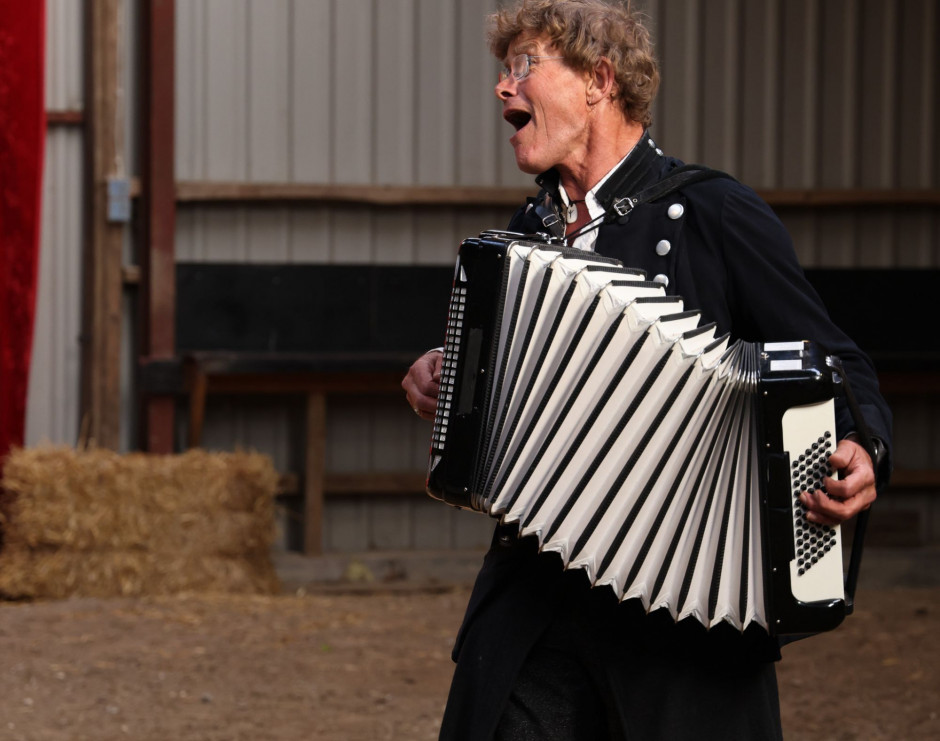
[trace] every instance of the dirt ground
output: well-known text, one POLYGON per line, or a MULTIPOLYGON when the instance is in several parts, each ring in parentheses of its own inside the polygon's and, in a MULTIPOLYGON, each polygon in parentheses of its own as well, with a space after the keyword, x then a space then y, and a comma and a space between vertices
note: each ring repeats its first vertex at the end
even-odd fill
MULTIPOLYGON (((0 604, 0 738, 35 741, 184 740, 287 740, 358 741, 435 739, 452 669, 448 653, 468 595, 467 589, 416 589, 403 585, 396 589, 368 587, 359 593, 297 592, 275 597, 182 596, 170 598, 94 599, 0 604)), ((778 672, 787 739, 940 739, 940 587, 861 590, 856 614, 826 640, 809 640, 787 648, 778 672)))

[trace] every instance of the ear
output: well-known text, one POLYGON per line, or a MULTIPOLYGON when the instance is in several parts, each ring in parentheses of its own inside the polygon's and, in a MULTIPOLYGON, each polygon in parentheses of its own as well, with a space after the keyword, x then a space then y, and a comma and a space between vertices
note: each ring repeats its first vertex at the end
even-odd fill
POLYGON ((587 91, 587 98, 590 105, 595 104, 605 97, 610 96, 615 90, 615 72, 611 61, 606 57, 600 57, 593 70, 589 73, 587 91))

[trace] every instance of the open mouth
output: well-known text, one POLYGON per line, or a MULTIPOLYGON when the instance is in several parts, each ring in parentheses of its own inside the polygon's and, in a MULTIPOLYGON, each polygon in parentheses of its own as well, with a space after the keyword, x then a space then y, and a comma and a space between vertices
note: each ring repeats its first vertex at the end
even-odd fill
POLYGON ((514 127, 518 132, 530 122, 532 118, 531 114, 521 110, 508 110, 503 115, 504 119, 514 127))

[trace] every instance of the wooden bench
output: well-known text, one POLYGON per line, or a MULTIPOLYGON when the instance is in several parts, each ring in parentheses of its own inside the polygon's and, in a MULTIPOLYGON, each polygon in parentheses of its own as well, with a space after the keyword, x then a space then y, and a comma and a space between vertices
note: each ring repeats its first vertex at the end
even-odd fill
POLYGON ((428 349, 441 344, 453 271, 452 267, 179 263, 176 267, 177 295, 176 317, 177 356, 173 361, 153 362, 141 370, 144 392, 184 394, 188 403, 187 448, 201 445, 209 394, 295 395, 304 398, 305 432, 299 489, 303 499, 303 551, 309 554, 321 552, 324 498, 327 492, 354 493, 420 491, 423 487, 423 472, 331 476, 326 469, 327 397, 339 395, 400 395, 404 403, 400 381, 415 358, 428 349))
MULTIPOLYGON (((309 554, 321 553, 324 501, 327 491, 336 491, 336 481, 331 480, 326 465, 327 397, 338 395, 402 395, 401 380, 415 354, 355 355, 318 354, 275 356, 268 354, 239 354, 219 352, 194 352, 184 355, 184 387, 189 398, 188 447, 197 447, 201 444, 207 397, 211 393, 219 394, 292 395, 303 397, 305 414, 302 476, 299 483, 303 498, 303 550, 309 554)), ((389 488, 374 476, 358 476, 346 474, 342 488, 344 493, 368 493, 389 488)), ((401 482, 406 480, 409 491, 420 491, 423 486, 423 474, 415 473, 396 476, 396 491, 402 491, 401 482)), ((281 487, 290 492, 296 484, 281 487)))

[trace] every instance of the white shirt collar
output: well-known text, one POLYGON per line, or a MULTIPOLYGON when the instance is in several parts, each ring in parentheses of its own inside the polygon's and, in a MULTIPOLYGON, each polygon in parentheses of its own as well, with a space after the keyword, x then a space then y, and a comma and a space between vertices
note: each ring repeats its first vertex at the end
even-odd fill
MULTIPOLYGON (((604 216, 605 210, 597 197, 597 192, 611 176, 632 154, 636 147, 635 145, 630 151, 601 178, 585 195, 584 204, 587 208, 591 222, 604 216)), ((595 228, 587 231, 574 239, 570 246, 574 248, 593 252, 599 230, 595 228)), ((563 185, 559 182, 558 190, 563 203, 566 207, 570 201, 563 185)))

